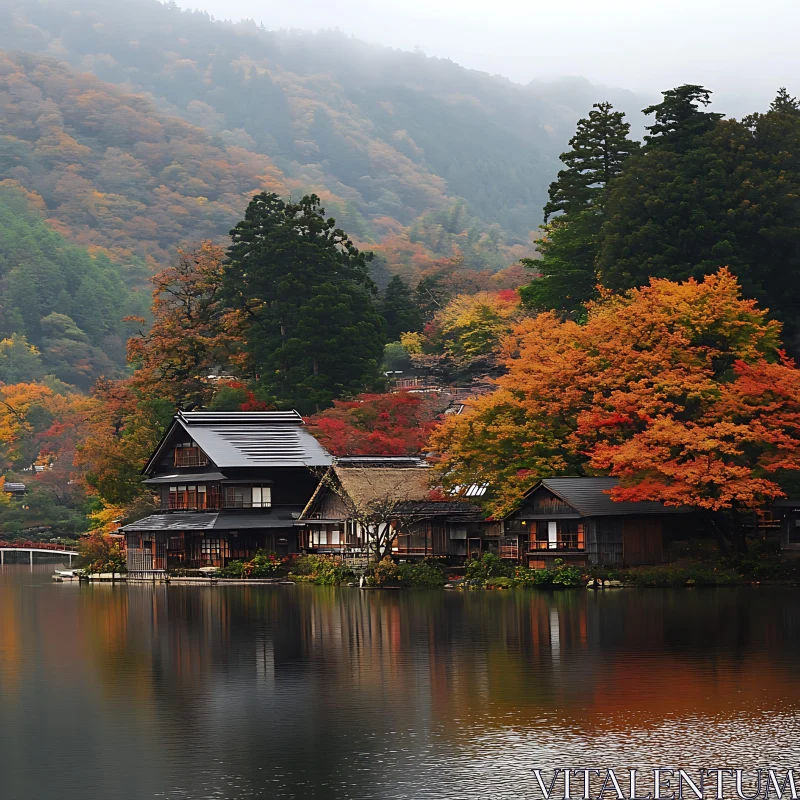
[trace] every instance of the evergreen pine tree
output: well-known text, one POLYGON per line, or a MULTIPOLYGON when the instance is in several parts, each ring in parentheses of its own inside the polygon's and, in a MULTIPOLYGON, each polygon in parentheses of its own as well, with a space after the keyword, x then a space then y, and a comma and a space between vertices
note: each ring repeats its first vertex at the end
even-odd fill
POLYGON ((557 217, 545 227, 545 236, 537 242, 537 247, 542 256, 541 260, 524 259, 522 263, 531 269, 539 272, 541 277, 520 288, 520 295, 525 306, 537 310, 557 310, 579 316, 584 303, 593 297, 596 291, 595 262, 597 251, 599 231, 598 216, 591 210, 557 217))
POLYGON ((579 121, 575 135, 570 141, 571 149, 560 157, 566 168, 559 172, 557 180, 550 185, 550 200, 544 208, 545 221, 544 236, 538 244, 542 259, 523 259, 523 263, 541 276, 520 291, 526 305, 537 310, 558 310, 571 313, 579 312, 585 302, 595 295, 595 265, 607 187, 612 180, 619 175, 626 160, 639 149, 638 143, 629 138, 630 125, 624 121, 624 113, 615 111, 609 102, 595 104, 588 117, 579 121), (562 213, 548 223, 549 216, 558 212, 562 213))
POLYGON ((686 86, 664 93, 664 103, 646 110, 657 116, 643 153, 628 160, 622 173, 609 187, 597 265, 600 279, 606 287, 619 291, 644 285, 653 277, 682 281, 691 277, 700 278, 727 265, 739 280, 745 296, 754 298, 784 324, 784 340, 791 352, 800 352, 800 208, 796 199, 800 194, 800 106, 783 88, 765 114, 754 114, 740 121, 703 111, 710 93, 701 87, 686 86))
POLYGON ((722 117, 719 113, 703 111, 700 106, 707 107, 711 102, 711 91, 701 86, 687 84, 664 92, 661 103, 643 109, 643 113, 654 115, 654 123, 646 128, 651 132, 645 138, 645 150, 667 147, 676 151, 685 151, 692 147, 698 137, 711 130, 722 117))
POLYGON ((772 102, 769 110, 773 112, 800 115, 800 102, 794 97, 790 95, 785 87, 780 87, 775 99, 772 102))
POLYGON ((389 341, 398 341, 402 333, 409 332, 416 332, 421 330, 423 323, 421 310, 415 301, 411 289, 399 276, 394 275, 388 283, 379 307, 380 312, 386 322, 387 330, 387 337, 389 341))
POLYGON ((222 293, 251 320, 246 338, 253 371, 259 375, 261 387, 279 405, 308 413, 329 405, 335 398, 373 388, 379 380, 378 366, 385 340, 384 324, 375 307, 376 288, 369 275, 370 253, 360 252, 342 230, 335 228, 335 219, 326 219, 318 197, 310 194, 297 203, 283 201, 275 194, 260 193, 253 198, 242 221, 231 232, 232 240, 222 280, 222 293))
POLYGON ((544 208, 545 223, 556 211, 568 214, 602 206, 605 188, 610 181, 619 174, 626 159, 639 148, 638 143, 629 138, 630 124, 624 121, 624 113, 613 111, 613 106, 607 102, 595 104, 587 119, 579 120, 576 133, 569 142, 571 149, 559 157, 567 168, 559 172, 557 180, 550 185, 549 191, 550 199, 544 208))

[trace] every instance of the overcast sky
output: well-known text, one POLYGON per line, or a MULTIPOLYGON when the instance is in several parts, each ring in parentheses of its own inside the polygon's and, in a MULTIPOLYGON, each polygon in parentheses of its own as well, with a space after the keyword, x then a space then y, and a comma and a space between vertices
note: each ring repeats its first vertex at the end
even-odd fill
POLYGON ((269 28, 336 29, 371 42, 404 49, 422 48, 428 55, 447 57, 467 67, 501 74, 521 83, 538 78, 580 75, 599 83, 650 93, 687 82, 704 84, 720 93, 767 99, 784 83, 795 95, 800 94, 800 0, 564 0, 349 0, 177 0, 180 7, 205 9, 219 19, 252 18, 269 28))

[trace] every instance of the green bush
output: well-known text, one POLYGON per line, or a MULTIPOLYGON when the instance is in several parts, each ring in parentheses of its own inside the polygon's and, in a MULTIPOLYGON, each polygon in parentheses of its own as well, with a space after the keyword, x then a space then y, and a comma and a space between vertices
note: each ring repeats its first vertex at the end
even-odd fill
POLYGON ((624 582, 635 586, 648 587, 661 587, 695 585, 700 586, 729 585, 740 582, 739 576, 732 571, 699 565, 685 566, 664 565, 659 566, 640 568, 629 571, 620 571, 618 578, 624 582))
POLYGON ((281 560, 273 553, 258 552, 249 563, 250 567, 250 577, 269 577, 274 576, 280 572, 282 565, 281 560))
POLYGON ((119 541, 99 532, 94 532, 81 538, 78 545, 80 555, 78 566, 83 567, 87 573, 123 573, 127 571, 126 560, 119 541))
POLYGON ((366 583, 370 586, 399 586, 413 588, 441 588, 447 583, 443 565, 439 559, 429 558, 421 562, 397 564, 388 556, 373 566, 371 573, 366 576, 366 583))
POLYGON ((534 588, 537 584, 537 574, 542 572, 545 570, 535 570, 528 568, 530 567, 520 565, 516 567, 514 581, 515 585, 519 588, 534 588))
POLYGON ((370 586, 378 586, 399 585, 400 573, 400 565, 396 564, 389 556, 386 556, 372 568, 371 572, 366 577, 366 583, 370 586))
POLYGON ((246 567, 246 563, 240 560, 236 560, 228 563, 226 566, 219 569, 217 574, 222 577, 229 578, 243 578, 247 577, 246 567))
POLYGON ((291 563, 289 577, 295 580, 322 585, 335 585, 353 580, 354 576, 349 567, 330 557, 312 554, 297 556, 291 563))
POLYGON ((497 554, 490 552, 486 552, 478 559, 469 559, 466 564, 465 577, 467 581, 476 582, 482 585, 492 578, 509 577, 513 577, 514 572, 512 565, 501 559, 497 554))
POLYGON ((441 588, 447 583, 442 563, 436 559, 427 559, 421 562, 402 564, 398 565, 398 581, 400 585, 418 588, 441 588))
POLYGON ((535 570, 522 566, 516 568, 515 575, 515 585, 522 588, 538 587, 543 588, 556 588, 582 586, 584 581, 581 570, 577 567, 565 564, 563 559, 555 559, 553 567, 535 570))
POLYGON ((230 562, 216 573, 221 577, 242 579, 274 577, 281 571, 282 563, 276 554, 258 551, 254 557, 249 561, 236 560, 230 562))

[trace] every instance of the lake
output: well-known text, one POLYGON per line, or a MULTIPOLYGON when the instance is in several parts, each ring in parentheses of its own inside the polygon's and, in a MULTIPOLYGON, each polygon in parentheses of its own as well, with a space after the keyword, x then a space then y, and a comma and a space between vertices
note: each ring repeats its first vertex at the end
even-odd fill
POLYGON ((800 754, 800 590, 788 588, 519 592, 375 591, 307 586, 195 587, 53 584, 51 566, 6 566, 0 574, 0 799, 5 800, 101 798, 386 798, 530 798, 539 796, 531 768, 559 766, 798 766, 800 754))

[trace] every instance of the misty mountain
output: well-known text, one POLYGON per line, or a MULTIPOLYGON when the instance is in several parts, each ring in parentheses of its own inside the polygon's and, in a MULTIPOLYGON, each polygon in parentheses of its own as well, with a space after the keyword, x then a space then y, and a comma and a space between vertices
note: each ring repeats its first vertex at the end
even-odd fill
MULTIPOLYGON (((465 69, 450 61, 368 45, 336 32, 310 33, 267 30, 252 23, 221 23, 200 12, 182 12, 175 6, 144 0, 119 3, 77 0, 0 0, 0 47, 31 52, 64 61, 135 94, 145 94, 162 114, 178 116, 212 134, 214 146, 238 148, 265 155, 282 171, 287 186, 297 192, 313 190, 322 195, 327 207, 362 242, 380 242, 390 235, 403 236, 438 256, 452 255, 419 238, 412 228, 426 214, 446 211, 464 200, 464 230, 507 246, 526 242, 540 221, 548 185, 559 168, 558 157, 574 129, 575 121, 597 101, 608 99, 632 113, 653 99, 595 86, 580 78, 521 86, 503 78, 465 69)), ((634 131, 641 130, 641 117, 633 116, 634 131)))

